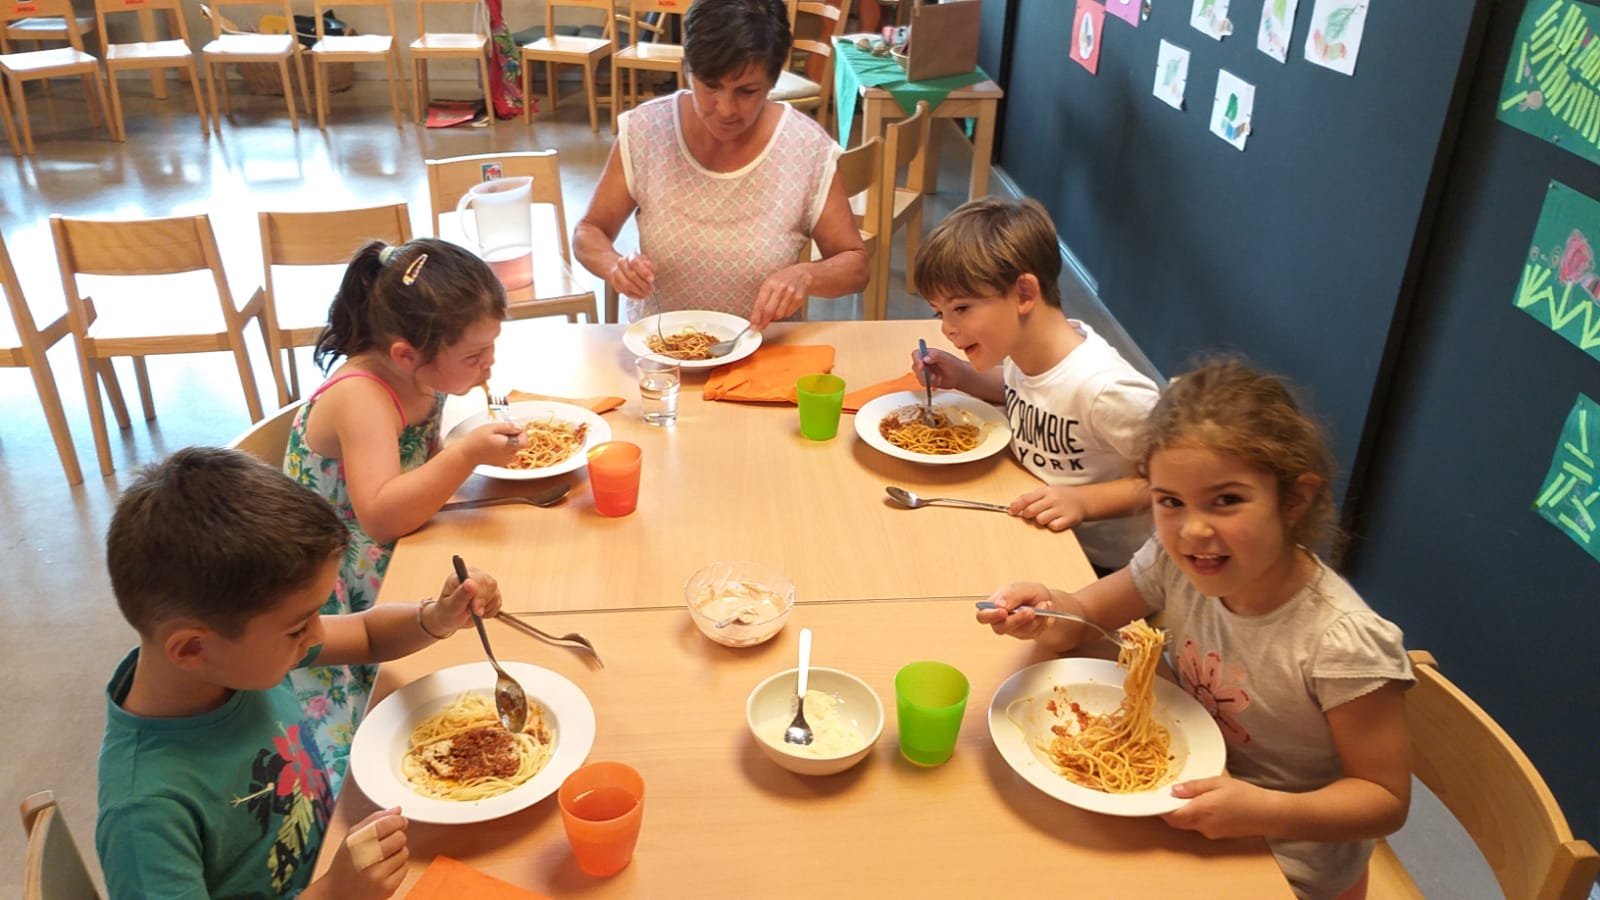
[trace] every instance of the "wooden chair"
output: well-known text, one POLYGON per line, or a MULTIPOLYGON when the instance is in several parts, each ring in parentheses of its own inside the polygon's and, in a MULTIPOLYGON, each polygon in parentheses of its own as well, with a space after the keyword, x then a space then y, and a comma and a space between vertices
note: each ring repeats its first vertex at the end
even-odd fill
POLYGON ((325 130, 328 99, 326 66, 340 62, 383 62, 387 71, 396 127, 404 127, 404 118, 401 108, 401 98, 405 80, 396 36, 398 32, 391 0, 314 0, 317 40, 309 51, 316 67, 317 116, 319 128, 325 130), (386 17, 388 32, 344 35, 325 35, 324 12, 333 7, 344 9, 355 7, 372 7, 381 9, 386 17))
POLYGON ((200 80, 180 0, 96 0, 96 20, 100 34, 104 35, 104 60, 110 89, 111 109, 116 132, 126 137, 125 122, 121 104, 118 73, 125 70, 161 71, 170 68, 186 72, 204 134, 210 134, 210 124, 200 92, 200 80), (120 15, 128 19, 139 18, 141 25, 155 11, 165 11, 169 38, 165 40, 145 40, 123 43, 111 43, 107 17, 120 15))
POLYGON ((203 215, 121 221, 81 219, 52 215, 50 221, 102 473, 109 476, 114 470, 99 388, 103 380, 120 428, 130 425, 111 359, 131 355, 146 421, 156 416, 144 356, 155 354, 229 351, 234 356, 251 421, 260 421, 263 412, 243 334, 244 323, 253 317, 265 335, 264 292, 258 287, 243 306, 236 306, 223 268, 209 216, 203 215), (80 276, 116 276, 95 282, 98 292, 93 299, 80 292, 80 276), (209 310, 202 299, 207 275, 218 307, 209 310))
POLYGON ((288 439, 295 417, 306 402, 297 400, 268 415, 229 442, 228 446, 254 455, 275 468, 281 469, 286 455, 288 439))
POLYGON ((874 318, 873 313, 885 311, 887 299, 879 294, 886 290, 886 282, 878 273, 878 259, 884 248, 879 236, 883 198, 880 183, 884 171, 882 140, 875 135, 862 144, 843 153, 836 164, 837 175, 849 200, 868 259, 869 281, 863 296, 864 318, 874 318))
POLYGON ((52 791, 46 790, 30 795, 21 802, 20 811, 22 826, 27 838, 27 847, 22 876, 24 900, 74 900, 100 897, 66 822, 61 815, 52 791))
POLYGON ((638 102, 638 72, 643 71, 667 72, 682 78, 683 45, 643 39, 646 33, 656 38, 663 32, 662 21, 648 22, 645 17, 654 14, 683 16, 693 0, 612 0, 613 6, 611 99, 612 131, 617 132, 617 116, 625 108, 624 103, 630 107, 638 102), (621 88, 623 72, 627 72, 628 86, 625 94, 621 88))
POLYGON ((217 96, 217 83, 221 84, 223 108, 232 116, 231 98, 225 67, 241 64, 269 64, 277 68, 290 121, 295 131, 299 128, 294 89, 289 68, 291 59, 295 67, 303 108, 309 115, 310 105, 307 73, 300 43, 294 33, 266 34, 238 32, 226 19, 222 8, 243 6, 267 8, 287 22, 294 22, 289 0, 280 0, 276 3, 259 0, 211 0, 200 8, 212 23, 213 37, 202 49, 212 125, 220 134, 221 118, 217 96))
POLYGON ((533 285, 510 292, 508 316, 511 320, 562 314, 575 323, 581 313, 592 323, 598 321, 594 293, 574 276, 561 184, 558 153, 553 150, 483 154, 426 161, 432 218, 436 235, 444 235, 445 215, 450 215, 452 229, 460 227, 452 221, 459 198, 474 185, 487 179, 488 167, 498 167, 498 177, 532 176, 531 206, 546 208, 546 215, 538 217, 533 238, 533 285))
MULTIPOLYGON (((1409 653, 1418 682, 1405 695, 1415 774, 1446 806, 1472 838, 1490 866, 1507 900, 1586 900, 1600 871, 1600 856, 1588 842, 1575 839, 1557 803, 1541 776, 1515 742, 1486 712, 1439 672, 1435 659, 1425 651, 1409 653)), ((1369 896, 1375 900, 1423 897, 1386 841, 1380 842, 1371 862, 1369 896)))
POLYGON ((68 315, 64 312, 43 328, 38 328, 23 294, 14 268, 3 240, 0 237, 0 292, 4 293, 10 309, 14 331, 8 335, 0 327, 0 367, 27 367, 32 375, 48 425, 69 484, 78 485, 84 480, 66 420, 59 392, 46 355, 48 349, 70 334, 68 315))
MULTIPOLYGON (((26 82, 76 75, 82 79, 92 124, 97 124, 99 111, 107 110, 105 89, 98 58, 85 52, 75 16, 68 0, 0 0, 0 24, 10 25, 21 20, 39 16, 58 18, 64 25, 68 47, 11 52, 7 31, 0 31, 0 74, 10 86, 10 102, 21 125, 24 148, 29 156, 34 154, 31 124, 28 114, 25 89, 26 82)), ((124 139, 108 112, 105 124, 114 142, 124 139)), ((11 141, 13 156, 20 155, 13 136, 11 141)), ((8 116, 7 125, 9 135, 11 126, 8 116)))
POLYGON ((429 60, 463 60, 477 63, 490 127, 494 127, 496 120, 490 88, 490 50, 488 33, 476 31, 476 15, 482 6, 481 0, 416 0, 416 19, 419 36, 409 47, 413 69, 413 102, 416 122, 423 124, 429 104, 428 67, 429 60), (426 10, 435 6, 452 6, 474 15, 475 30, 471 32, 430 32, 426 25, 426 10))
POLYGON ((919 247, 922 227, 922 214, 930 117, 928 104, 921 100, 912 116, 887 125, 881 186, 882 198, 878 231, 880 246, 877 264, 877 276, 880 281, 878 303, 867 318, 886 319, 887 288, 894 233, 903 228, 905 233, 906 288, 909 293, 916 294, 913 276, 915 257, 919 247), (903 169, 905 186, 900 186, 900 174, 903 169))
MULTIPOLYGON (((550 113, 554 115, 559 99, 559 75, 561 66, 582 66, 584 86, 592 132, 598 132, 598 101, 596 82, 599 63, 613 52, 615 19, 611 16, 612 0, 545 0, 545 35, 521 47, 523 95, 532 97, 532 71, 534 62, 543 62, 545 67, 550 113), (606 14, 606 27, 602 37, 571 36, 556 34, 556 8, 599 10, 606 14)), ((525 121, 532 123, 532 103, 525 104, 525 121)))
POLYGON ((777 83, 769 94, 770 99, 783 102, 802 110, 814 110, 814 118, 827 129, 833 94, 834 62, 834 38, 842 34, 850 7, 850 0, 844 0, 838 8, 816 0, 791 1, 791 25, 797 30, 792 49, 805 60, 803 75, 787 67, 781 72, 777 83))
POLYGON ((397 246, 409 242, 412 237, 408 206, 405 201, 366 208, 306 212, 264 211, 258 213, 263 267, 265 338, 272 364, 280 407, 301 396, 294 348, 314 344, 326 323, 329 304, 337 291, 350 258, 363 245, 376 238, 397 246))

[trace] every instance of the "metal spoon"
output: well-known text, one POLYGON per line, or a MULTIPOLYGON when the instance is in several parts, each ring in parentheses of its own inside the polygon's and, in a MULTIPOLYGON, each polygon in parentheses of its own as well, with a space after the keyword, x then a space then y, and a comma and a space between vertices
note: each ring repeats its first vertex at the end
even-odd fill
POLYGON ((806 693, 812 637, 810 628, 803 628, 800 633, 799 642, 799 659, 797 692, 798 696, 796 715, 785 731, 784 739, 787 744, 811 745, 814 736, 811 729, 804 719, 804 698, 806 693))
POLYGON ((1009 506, 952 498, 923 498, 914 493, 896 486, 888 486, 885 491, 894 503, 908 509, 916 509, 931 505, 941 504, 958 507, 1009 513, 1009 506))
MULTIPOLYGON (((527 722, 528 706, 525 691, 517 681, 504 671, 494 656, 481 617, 474 609, 472 617, 487 655, 496 674, 495 704, 501 724, 508 732, 517 733, 522 731, 527 722)), ((464 562, 458 554, 452 557, 459 584, 468 580, 468 573, 464 562)))
POLYGON ((729 340, 721 341, 711 345, 707 351, 711 357, 720 357, 731 353, 743 336, 751 331, 753 326, 747 324, 745 328, 729 340))
MULTIPOLYGON (((1030 607, 1035 615, 1078 622, 1086 625, 1099 632, 1120 646, 1126 646, 1117 632, 1105 628, 1085 617, 1076 614, 1034 607, 1030 607)), ((980 601, 975 604, 979 610, 995 609, 999 608, 996 604, 990 601, 980 601)))
POLYGON ((531 497, 514 496, 494 498, 488 498, 451 502, 442 506, 440 511, 449 511, 498 505, 517 504, 530 505, 538 507, 550 507, 560 502, 571 489, 572 484, 555 485, 531 497))
POLYGON ((928 351, 925 339, 919 339, 920 357, 923 364, 922 376, 927 396, 927 404, 923 413, 924 424, 930 427, 937 427, 937 420, 934 414, 931 381, 931 375, 926 367, 928 351))

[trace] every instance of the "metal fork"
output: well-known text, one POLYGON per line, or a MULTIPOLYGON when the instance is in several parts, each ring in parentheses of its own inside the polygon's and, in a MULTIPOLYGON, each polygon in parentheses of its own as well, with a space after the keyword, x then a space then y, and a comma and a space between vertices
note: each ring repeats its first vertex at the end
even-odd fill
MULTIPOLYGON (((1088 626, 1106 637, 1120 647, 1128 647, 1133 646, 1124 642, 1117 630, 1109 630, 1088 618, 1073 613, 1032 607, 1033 614, 1039 616, 1062 619, 1081 623, 1088 626)), ((992 601, 981 601, 976 603, 977 608, 985 610, 999 608, 992 601)))
POLYGON ((491 393, 486 387, 485 391, 488 402, 489 416, 491 420, 498 418, 502 421, 511 422, 512 418, 510 413, 507 395, 491 393))
POLYGON ((550 642, 569 644, 580 647, 587 651, 603 670, 604 664, 593 644, 584 636, 575 632, 559 635, 548 633, 522 620, 512 613, 502 610, 497 614, 497 618, 519 630, 550 642))

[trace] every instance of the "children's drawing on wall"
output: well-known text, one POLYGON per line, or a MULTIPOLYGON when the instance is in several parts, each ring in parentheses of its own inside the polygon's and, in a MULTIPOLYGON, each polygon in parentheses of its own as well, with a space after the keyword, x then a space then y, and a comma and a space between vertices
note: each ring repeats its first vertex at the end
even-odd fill
POLYGON ((1498 117, 1507 124, 1566 149, 1592 162, 1600 162, 1600 34, 1600 7, 1571 0, 1529 0, 1518 26, 1501 88, 1498 117))
POLYGON ((1122 19, 1137 29, 1142 17, 1147 18, 1148 0, 1106 0, 1105 8, 1108 13, 1122 19))
POLYGON ((1252 126, 1252 117, 1255 86, 1241 80, 1226 70, 1219 70, 1218 81, 1211 121, 1211 131, 1238 149, 1243 151, 1252 126))
POLYGON ((1093 0, 1078 0, 1071 43, 1070 56, 1092 74, 1096 74, 1101 52, 1101 40, 1106 8, 1093 0))
POLYGON ((1190 55, 1190 51, 1161 39, 1159 48, 1153 92, 1154 96, 1176 109, 1182 110, 1184 101, 1190 55))
POLYGON ((1295 16, 1299 0, 1265 0, 1258 32, 1257 49, 1283 64, 1287 61, 1295 16))
POLYGON ((1233 33, 1233 26, 1228 17, 1229 0, 1194 0, 1191 17, 1191 25, 1203 33, 1219 41, 1225 36, 1233 33))
POLYGON ((1596 522, 1600 517, 1600 468, 1595 464, 1600 455, 1600 406, 1581 392, 1563 427, 1562 433, 1549 470, 1533 505, 1534 511, 1543 519, 1558 528, 1594 558, 1600 561, 1600 539, 1596 539, 1596 522))
POLYGON ((1305 56, 1311 62, 1348 75, 1353 75, 1363 35, 1369 0, 1316 0, 1305 46, 1305 56))
POLYGON ((1600 360, 1600 277, 1596 274, 1594 249, 1600 238, 1600 203, 1558 182, 1551 182, 1538 220, 1515 299, 1515 305, 1595 359, 1600 360))

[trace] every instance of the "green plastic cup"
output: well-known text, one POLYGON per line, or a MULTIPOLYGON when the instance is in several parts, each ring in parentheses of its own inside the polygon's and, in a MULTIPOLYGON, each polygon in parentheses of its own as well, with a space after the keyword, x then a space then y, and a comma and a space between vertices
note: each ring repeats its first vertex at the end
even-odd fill
POLYGON ((900 750, 905 759, 919 766, 932 767, 945 763, 953 755, 969 692, 969 681, 959 670, 948 664, 935 661, 921 661, 906 664, 895 677, 900 750))
POLYGON ((819 441, 831 440, 836 435, 841 415, 845 383, 842 378, 829 374, 813 374, 800 377, 796 383, 796 391, 801 433, 808 439, 819 441))

